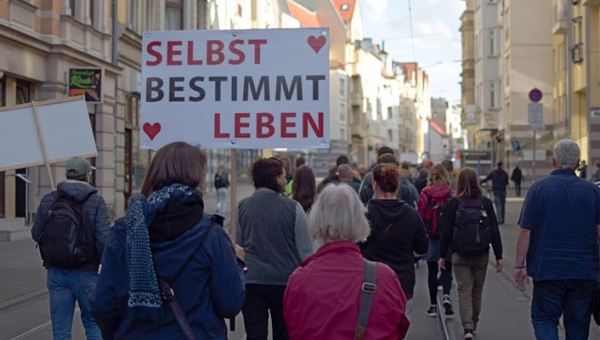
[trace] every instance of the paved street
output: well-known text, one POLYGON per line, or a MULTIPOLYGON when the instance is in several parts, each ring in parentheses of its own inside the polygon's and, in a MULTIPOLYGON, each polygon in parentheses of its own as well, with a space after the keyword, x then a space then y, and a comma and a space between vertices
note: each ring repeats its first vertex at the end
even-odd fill
MULTIPOLYGON (((28 240, 0 244, 0 328, 0 340, 46 340, 51 338, 51 329, 49 321, 48 300, 45 285, 45 273, 33 242, 28 240)), ((476 338, 490 340, 521 339, 533 339, 533 331, 529 320, 530 292, 522 293, 515 289, 509 277, 512 273, 512 265, 514 257, 514 246, 517 230, 516 221, 521 205, 521 199, 509 199, 507 206, 507 224, 501 227, 505 250, 505 261, 506 267, 504 273, 496 274, 490 262, 484 293, 484 303, 480 326, 476 338)), ((417 272, 417 284, 410 317, 412 322, 408 339, 440 339, 438 319, 426 317, 425 312, 429 304, 426 285, 426 266, 421 264, 417 272)), ((447 321, 453 339, 462 339, 462 329, 458 315, 458 306, 455 288, 452 293, 457 316, 447 321)), ((235 340, 244 339, 242 316, 237 317, 237 325, 238 331, 230 334, 230 339, 235 340)), ((74 324, 74 339, 84 339, 82 324, 77 313, 74 324)), ((249 195, 253 189, 248 181, 240 183, 238 188, 239 198, 249 195)), ((205 196, 207 212, 214 211, 216 197, 209 195, 205 196)), ((594 332, 589 339, 600 339, 600 335, 594 326, 594 332)))

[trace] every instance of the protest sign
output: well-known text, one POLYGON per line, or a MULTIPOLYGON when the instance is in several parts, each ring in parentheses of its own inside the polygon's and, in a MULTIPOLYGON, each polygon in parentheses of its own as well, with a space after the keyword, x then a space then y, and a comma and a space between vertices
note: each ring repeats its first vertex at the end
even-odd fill
POLYGON ((84 96, 79 97, 63 98, 39 102, 34 102, 0 109, 0 171, 42 165, 46 166, 53 187, 53 179, 50 172, 49 164, 62 162, 76 156, 91 157, 97 154, 96 145, 84 96))
POLYGON ((292 29, 167 31, 144 32, 143 39, 141 124, 143 131, 140 147, 156 149, 173 141, 183 141, 206 148, 329 148, 329 37, 327 28, 292 29))

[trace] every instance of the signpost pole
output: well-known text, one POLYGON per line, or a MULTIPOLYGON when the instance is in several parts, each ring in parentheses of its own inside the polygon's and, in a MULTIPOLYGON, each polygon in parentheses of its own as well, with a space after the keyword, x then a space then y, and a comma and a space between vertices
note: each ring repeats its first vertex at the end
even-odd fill
POLYGON ((237 162, 237 149, 231 149, 231 185, 230 196, 231 200, 230 219, 230 236, 234 244, 236 243, 237 229, 237 179, 238 175, 237 162))
POLYGON ((533 148, 532 167, 532 185, 535 181, 535 177, 536 163, 536 136, 537 132, 535 129, 533 132, 533 148))
POLYGON ((44 162, 49 178, 51 189, 55 191, 55 185, 52 173, 51 174, 50 164, 48 161, 48 156, 46 148, 46 143, 43 134, 37 108, 35 101, 32 101, 31 104, 33 111, 37 129, 38 135, 40 142, 43 154, 44 162))

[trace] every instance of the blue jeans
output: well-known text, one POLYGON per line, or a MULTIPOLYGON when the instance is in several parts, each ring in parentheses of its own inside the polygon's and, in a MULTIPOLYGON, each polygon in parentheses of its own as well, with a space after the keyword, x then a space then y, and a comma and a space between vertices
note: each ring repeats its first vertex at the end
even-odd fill
POLYGON ((81 318, 86 334, 87 340, 102 340, 101 333, 94 320, 89 303, 89 297, 95 287, 97 276, 97 272, 87 272, 58 269, 47 269, 47 286, 49 293, 53 340, 70 340, 76 300, 81 312, 81 318))
POLYGON ((532 322, 537 340, 558 340, 558 328, 559 320, 562 314, 567 340, 588 340, 591 317, 590 313, 592 296, 596 282, 593 280, 552 280, 548 281, 534 281, 533 290, 533 297, 531 311, 532 322))

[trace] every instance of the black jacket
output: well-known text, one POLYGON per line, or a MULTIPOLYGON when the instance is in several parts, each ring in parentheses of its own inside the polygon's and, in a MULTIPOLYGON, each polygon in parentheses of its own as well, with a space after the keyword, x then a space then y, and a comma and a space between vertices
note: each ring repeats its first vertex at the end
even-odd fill
POLYGON ((404 202, 396 200, 382 200, 374 199, 369 202, 369 209, 366 215, 371 225, 371 233, 367 240, 360 245, 364 257, 368 260, 382 262, 391 267, 398 276, 404 292, 409 297, 413 295, 415 280, 415 271, 414 266, 415 256, 423 256, 428 252, 429 240, 424 225, 416 210, 404 202))
MULTIPOLYGON (((440 240, 440 254, 447 254, 450 245, 453 237, 455 217, 460 204, 458 198, 454 197, 444 206, 444 214, 442 220, 442 232, 440 240)), ((491 244, 496 258, 498 260, 502 259, 502 253, 503 251, 502 242, 494 209, 493 204, 488 198, 483 198, 483 206, 490 220, 492 236, 491 244)), ((483 255, 490 250, 487 250, 479 255, 483 255)))
POLYGON ((520 168, 515 168, 513 171, 510 179, 514 182, 518 184, 520 184, 522 180, 522 172, 520 168))
POLYGON ((490 173, 481 183, 484 183, 490 180, 492 180, 492 189, 495 191, 505 191, 509 181, 507 172, 502 169, 496 169, 491 172, 490 173))

